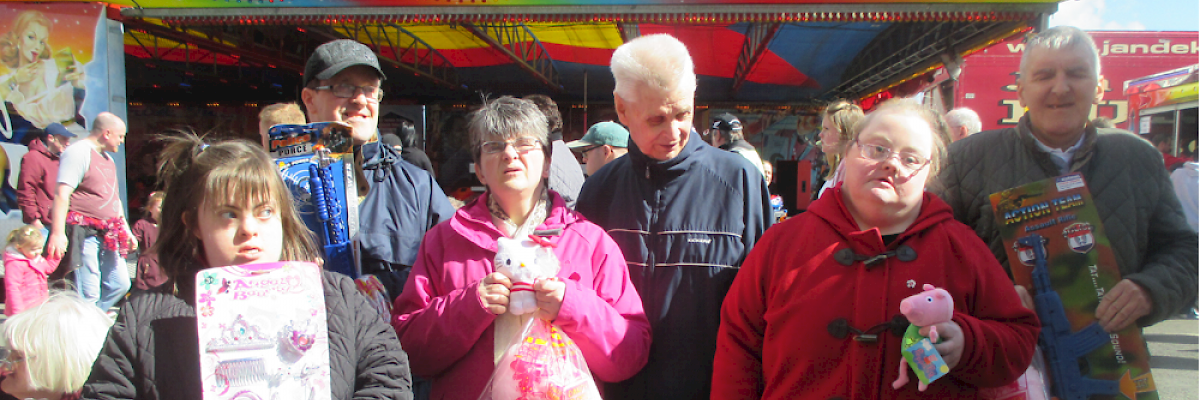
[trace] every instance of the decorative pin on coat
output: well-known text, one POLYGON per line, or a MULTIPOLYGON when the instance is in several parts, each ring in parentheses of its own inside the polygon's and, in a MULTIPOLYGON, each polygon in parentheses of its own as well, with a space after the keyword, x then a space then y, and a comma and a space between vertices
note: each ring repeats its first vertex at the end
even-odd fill
POLYGON ((904 357, 899 364, 899 375, 892 385, 894 389, 898 389, 909 382, 906 366, 913 370, 919 379, 918 390, 924 392, 929 384, 948 373, 949 368, 933 344, 940 340, 934 324, 951 321, 953 314, 953 300, 947 291, 925 283, 921 293, 908 297, 901 301, 900 312, 911 322, 903 337, 901 349, 904 357), (928 338, 920 335, 919 330, 925 326, 930 326, 928 338))

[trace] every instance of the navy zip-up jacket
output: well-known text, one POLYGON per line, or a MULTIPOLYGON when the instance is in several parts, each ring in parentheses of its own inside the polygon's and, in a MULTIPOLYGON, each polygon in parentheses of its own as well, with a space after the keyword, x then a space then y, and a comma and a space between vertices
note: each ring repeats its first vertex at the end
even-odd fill
POLYGON ((743 260, 771 223, 768 189, 762 175, 742 156, 704 144, 698 133, 692 131, 683 150, 673 159, 660 161, 649 158, 631 141, 628 154, 608 164, 585 182, 577 203, 577 211, 606 230, 621 249, 629 267, 631 280, 638 291, 652 329, 652 344, 647 365, 631 379, 605 386, 605 397, 616 399, 708 399, 722 302, 743 260))
POLYGON ((404 160, 391 148, 376 141, 361 146, 364 176, 372 188, 359 207, 359 234, 362 256, 362 269, 364 273, 376 273, 382 271, 403 271, 406 276, 408 270, 415 262, 420 244, 427 230, 452 216, 455 210, 440 187, 428 172, 404 160))

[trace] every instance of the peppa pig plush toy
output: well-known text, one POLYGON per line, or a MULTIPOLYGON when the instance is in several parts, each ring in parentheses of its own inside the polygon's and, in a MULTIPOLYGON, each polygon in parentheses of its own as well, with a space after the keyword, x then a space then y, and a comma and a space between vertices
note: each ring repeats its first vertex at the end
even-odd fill
POLYGON ((935 324, 950 321, 953 315, 953 300, 947 291, 924 283, 921 293, 908 297, 901 301, 900 311, 911 322, 903 337, 901 349, 904 356, 899 365, 899 376, 893 383, 893 388, 898 389, 909 382, 906 366, 910 367, 919 378, 918 390, 924 392, 930 383, 948 373, 949 369, 940 355, 933 346, 939 339, 935 324), (920 335, 919 330, 925 326, 930 326, 928 338, 920 335))
POLYGON ((557 257, 553 253, 549 243, 543 239, 535 242, 534 237, 529 239, 517 239, 499 238, 497 254, 494 260, 496 269, 510 279, 511 283, 508 311, 515 315, 523 315, 537 310, 537 306, 533 286, 537 279, 541 278, 552 277, 559 268, 557 257))

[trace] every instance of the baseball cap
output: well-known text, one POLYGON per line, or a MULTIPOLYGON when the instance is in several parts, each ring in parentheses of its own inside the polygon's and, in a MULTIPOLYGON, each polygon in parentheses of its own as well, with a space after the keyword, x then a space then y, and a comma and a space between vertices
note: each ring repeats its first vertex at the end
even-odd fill
POLYGON ((379 75, 381 80, 386 78, 379 64, 377 57, 373 51, 365 45, 356 41, 348 39, 340 39, 323 44, 316 48, 307 61, 304 72, 304 87, 312 80, 325 80, 330 79, 338 73, 349 67, 357 65, 363 65, 371 67, 379 75))
POLYGON ((735 133, 740 133, 742 129, 742 125, 738 119, 733 115, 729 113, 724 113, 714 117, 711 129, 716 130, 727 131, 735 133))
POLYGON ((77 135, 71 132, 65 127, 59 123, 52 123, 48 125, 42 130, 49 135, 56 135, 65 137, 69 138, 73 138, 77 136, 77 135))
POLYGON ((574 151, 578 151, 588 146, 605 145, 610 145, 614 147, 624 148, 628 147, 629 133, 625 128, 616 122, 607 121, 592 125, 581 139, 567 143, 567 146, 574 151))

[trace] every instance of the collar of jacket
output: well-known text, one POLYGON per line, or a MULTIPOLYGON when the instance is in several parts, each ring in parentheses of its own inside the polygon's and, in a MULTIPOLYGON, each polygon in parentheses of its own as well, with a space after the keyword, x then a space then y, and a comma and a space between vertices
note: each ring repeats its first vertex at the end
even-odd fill
POLYGON ((61 154, 52 152, 46 146, 42 138, 31 140, 28 146, 29 152, 34 152, 39 153, 44 155, 52 160, 58 160, 61 154))
MULTIPOLYGON (((450 227, 457 233, 479 247, 493 252, 497 250, 497 240, 505 235, 494 225, 486 200, 490 194, 486 191, 468 204, 460 208, 449 221, 450 227)), ((575 212, 566 208, 565 202, 561 196, 552 190, 548 190, 552 205, 545 221, 537 227, 536 231, 549 231, 558 230, 560 234, 556 236, 550 236, 544 237, 552 243, 557 244, 561 237, 561 233, 566 227, 580 220, 580 216, 575 212)))
MULTIPOLYGON (((1028 115, 1023 115, 1020 120, 1017 127, 1020 141, 1038 165, 1049 176, 1056 176, 1063 175, 1051 159, 1051 155, 1041 150, 1037 145, 1037 140, 1032 133, 1031 122, 1028 115)), ((1074 152, 1068 172, 1079 172, 1092 158, 1097 140, 1097 129, 1090 123, 1086 123, 1084 130, 1084 139, 1082 145, 1074 152)))
POLYGON ((395 163, 401 159, 399 155, 394 149, 389 146, 384 145, 381 141, 375 141, 366 143, 360 146, 360 153, 362 157, 362 168, 366 170, 375 170, 380 169, 395 163))
POLYGON ((842 199, 842 184, 839 184, 810 205, 808 212, 823 221, 842 236, 843 241, 857 254, 872 255, 883 253, 898 246, 911 237, 917 235, 939 223, 953 218, 952 210, 944 201, 927 191, 923 193, 922 205, 917 219, 888 246, 884 245, 882 235, 878 228, 860 230, 842 199))
POLYGON ((740 149, 741 150, 748 150, 755 151, 754 147, 746 141, 742 139, 738 139, 720 146, 721 149, 731 151, 740 149))
POLYGON ((633 167, 639 176, 654 180, 670 180, 683 174, 690 165, 689 159, 694 154, 701 151, 717 149, 706 144, 697 132, 693 129, 689 134, 688 142, 676 157, 663 161, 654 159, 641 152, 636 143, 631 140, 628 155, 633 167))

